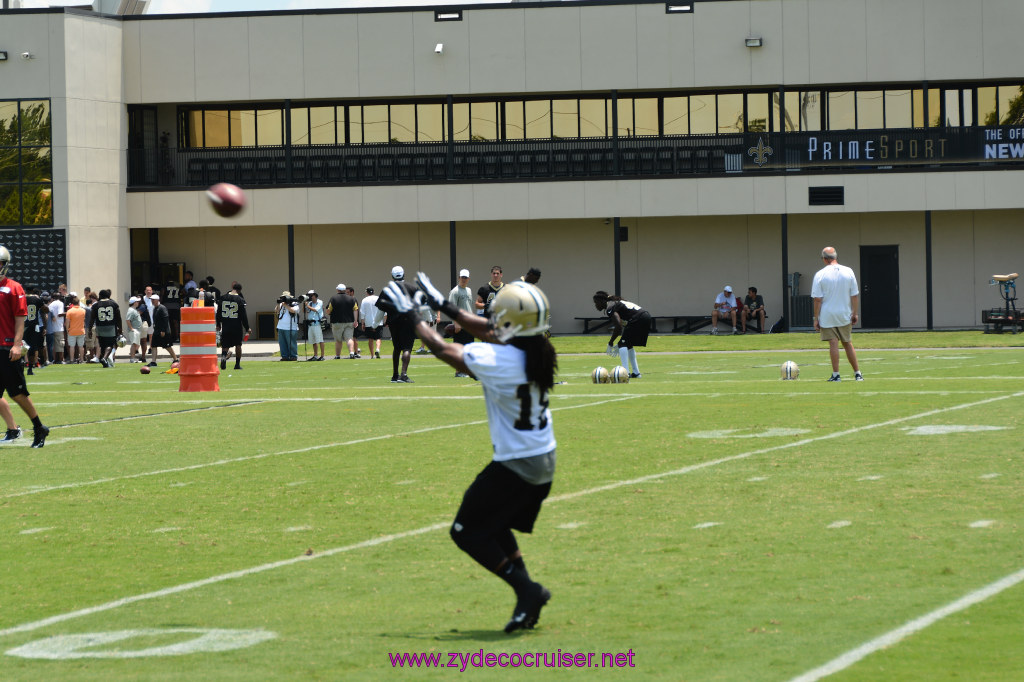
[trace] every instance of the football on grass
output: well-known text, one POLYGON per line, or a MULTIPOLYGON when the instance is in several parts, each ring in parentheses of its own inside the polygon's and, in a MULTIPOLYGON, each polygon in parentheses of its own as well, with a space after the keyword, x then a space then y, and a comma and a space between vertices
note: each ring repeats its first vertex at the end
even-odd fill
POLYGON ((236 215, 246 206, 246 198, 244 193, 238 186, 228 183, 218 183, 207 189, 206 193, 212 208, 217 214, 223 217, 231 217, 236 215))
POLYGON ((140 369, 140 373, 145 375, 151 373, 151 368, 147 366, 142 366, 140 369))

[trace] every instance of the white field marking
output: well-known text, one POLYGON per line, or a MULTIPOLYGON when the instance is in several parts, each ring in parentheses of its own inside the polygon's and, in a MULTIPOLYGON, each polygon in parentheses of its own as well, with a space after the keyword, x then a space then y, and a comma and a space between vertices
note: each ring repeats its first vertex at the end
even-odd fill
MULTIPOLYGON (((224 404, 220 404, 181 410, 174 410, 166 412, 127 416, 108 419, 73 423, 51 426, 51 430, 57 428, 61 429, 82 426, 89 426, 135 420, 161 416, 180 415, 196 412, 225 408, 250 406, 260 404, 265 401, 255 400, 243 402, 224 404)), ((82 406, 83 403, 68 403, 68 405, 73 405, 82 406)), ((47 403, 48 407, 53 404, 47 403)), ((95 404, 90 401, 90 405, 95 404)))
POLYGON ((178 482, 170 484, 170 487, 174 488, 177 487, 184 487, 190 485, 194 482, 178 482))
POLYGON ((987 473, 989 474, 984 474, 979 477, 979 478, 984 479, 992 479, 997 478, 1002 475, 998 473, 987 473))
POLYGON ((291 482, 286 485, 289 487, 297 487, 308 484, 310 482, 309 481, 305 481, 301 481, 291 482))
MULTIPOLYGON (((448 528, 450 520, 431 525, 379 537, 309 555, 305 554, 158 590, 128 597, 0 630, 0 637, 37 630, 48 626, 107 611, 131 604, 185 592, 211 585, 298 564, 304 562, 380 545, 448 528)), ((1024 396, 1024 391, 933 410, 798 441, 761 449, 664 472, 616 482, 547 498, 546 503, 555 503, 610 490, 688 473, 761 454, 809 444, 952 411, 980 406, 1007 399, 1024 396)), ((997 592, 1024 580, 1024 569, 1010 578, 1012 582, 1000 588, 997 592)), ((622 398, 598 402, 589 406, 620 401, 622 398)), ((439 430, 435 428, 417 431, 439 430)))
POLYGON ((905 638, 918 632, 951 615, 957 613, 1000 593, 1024 581, 1024 570, 1020 570, 968 594, 953 602, 939 608, 846 652, 825 664, 790 680, 790 682, 814 682, 846 669, 875 652, 893 646, 905 638))
POLYGON ((417 481, 414 479, 409 479, 407 480, 397 481, 393 484, 396 485, 409 485, 414 483, 417 481))
POLYGON ((39 528, 26 529, 19 532, 22 535, 26 535, 35 534, 55 529, 52 527, 41 527, 39 528))
POLYGON ((668 372, 668 374, 677 375, 711 375, 732 374, 736 374, 738 371, 676 371, 672 372, 668 372))
POLYGON ((909 435, 943 435, 955 433, 973 433, 989 431, 1007 430, 1010 427, 1000 426, 972 425, 924 425, 916 427, 904 427, 904 431, 909 435))
POLYGON ((587 523, 585 522, 569 522, 556 526, 557 529, 566 530, 573 530, 581 527, 587 523))
POLYGON ((832 529, 837 529, 851 526, 852 522, 845 520, 840 520, 832 523, 827 526, 827 528, 832 529))
POLYGON ((808 433, 810 429, 777 427, 773 427, 759 431, 755 431, 752 429, 732 429, 701 431, 688 433, 686 437, 695 438, 707 439, 722 438, 754 438, 769 437, 792 436, 808 433))
MULTIPOLYGON (((476 420, 468 422, 424 428, 396 434, 386 434, 359 439, 315 445, 296 449, 217 460, 210 462, 113 477, 48 486, 33 486, 18 492, 4 494, 0 499, 13 498, 53 491, 71 489, 119 481, 136 479, 173 473, 198 470, 215 466, 220 466, 287 455, 298 454, 336 447, 342 447, 437 431, 460 428, 470 426, 486 424, 488 420, 476 420)), ((552 408, 552 411, 562 411, 594 406, 627 400, 634 396, 629 395, 585 404, 552 408)))
POLYGON ((971 528, 985 528, 990 527, 995 524, 995 520, 980 520, 970 523, 969 526, 971 528))
POLYGON ((721 522, 705 522, 694 525, 692 528, 695 529, 702 529, 709 528, 717 526, 722 525, 721 522))
POLYGON ((859 481, 871 481, 880 480, 884 477, 880 475, 866 475, 868 476, 863 476, 857 479, 859 481))
MULTIPOLYGON (((52 446, 74 441, 98 441, 102 439, 95 437, 81 436, 83 437, 46 438, 46 446, 52 446)), ((2 447, 8 447, 12 448, 17 447, 31 447, 32 440, 26 436, 24 436, 15 441, 4 443, 2 447)))
POLYGON ((201 652, 218 652, 250 647, 277 637, 276 633, 263 630, 235 630, 188 628, 166 628, 162 629, 146 629, 91 633, 58 635, 34 641, 7 651, 7 655, 33 659, 60 660, 84 658, 100 659, 119 658, 133 658, 190 654, 201 652), (182 633, 193 634, 198 636, 174 644, 131 650, 122 646, 107 650, 86 650, 135 638, 163 636, 182 633))
POLYGON ((284 532, 296 532, 307 531, 312 530, 312 526, 305 525, 303 526, 298 526, 290 527, 286 528, 284 532))
POLYGON ((151 530, 150 533, 166 533, 179 531, 182 529, 179 527, 164 527, 151 530))
POLYGON ((753 477, 746 479, 748 483, 749 482, 759 482, 764 481, 768 479, 768 477, 760 476, 756 476, 758 477, 753 477))

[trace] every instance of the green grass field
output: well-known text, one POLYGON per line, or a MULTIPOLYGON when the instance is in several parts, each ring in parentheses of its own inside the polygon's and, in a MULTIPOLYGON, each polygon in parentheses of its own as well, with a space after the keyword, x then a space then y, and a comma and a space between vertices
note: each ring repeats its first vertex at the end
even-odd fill
MULTIPOLYGON (((451 678, 458 668, 394 670, 390 654, 436 652, 441 665, 462 664, 448 654, 518 654, 594 654, 631 654, 631 668, 525 668, 521 679, 810 680, 1020 680, 1024 664, 1019 638, 1024 596, 1021 430, 1024 390, 1020 336, 970 334, 856 334, 865 382, 854 382, 844 358, 842 384, 828 384, 828 352, 813 336, 657 337, 640 357, 643 378, 624 385, 593 385, 590 370, 616 364, 601 352, 605 336, 556 338, 563 384, 552 395, 559 461, 555 484, 532 536, 519 536, 530 572, 554 592, 537 629, 508 636, 500 632, 513 607, 512 592, 453 546, 446 530, 466 487, 491 456, 481 389, 429 356, 413 356, 410 385, 390 384, 389 360, 285 364, 255 360, 221 375, 219 393, 179 393, 177 376, 139 374, 136 365, 49 367, 30 379, 32 396, 52 431, 45 449, 29 449, 31 426, 14 407, 27 438, 0 448, 0 581, 0 676, 1 680, 301 680, 451 678), (778 367, 786 359, 800 363, 800 380, 780 382, 778 367)), ((466 679, 505 679, 510 669, 486 665, 465 670, 466 679)))

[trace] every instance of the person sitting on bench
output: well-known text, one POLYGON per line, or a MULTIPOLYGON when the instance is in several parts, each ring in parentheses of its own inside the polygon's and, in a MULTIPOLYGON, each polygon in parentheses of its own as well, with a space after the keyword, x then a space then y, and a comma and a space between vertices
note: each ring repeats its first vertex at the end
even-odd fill
POLYGON ((747 320, 757 319, 760 333, 766 333, 765 322, 766 314, 763 297, 757 293, 757 288, 752 286, 748 288, 748 294, 744 300, 744 307, 742 316, 743 326, 743 331, 745 334, 747 326, 747 320))
POLYGON ((718 321, 720 317, 731 319, 732 327, 732 333, 737 334, 741 333, 737 329, 737 317, 742 308, 742 304, 738 300, 733 294, 732 286, 726 285, 723 291, 717 295, 714 303, 714 307, 712 315, 712 324, 711 335, 718 335, 718 321))

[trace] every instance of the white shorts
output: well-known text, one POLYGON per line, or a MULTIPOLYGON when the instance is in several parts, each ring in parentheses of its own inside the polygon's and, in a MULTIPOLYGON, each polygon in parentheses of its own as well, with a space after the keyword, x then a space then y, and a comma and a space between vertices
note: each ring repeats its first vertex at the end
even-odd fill
POLYGON ((125 332, 126 343, 129 345, 135 345, 139 344, 140 340, 140 332, 132 329, 126 329, 125 332))
POLYGON ((319 322, 320 321, 310 322, 308 326, 307 337, 308 342, 313 343, 323 343, 324 341, 322 328, 319 322))
POLYGON ((84 348, 85 344, 85 335, 68 335, 67 340, 69 348, 82 347, 84 348))

